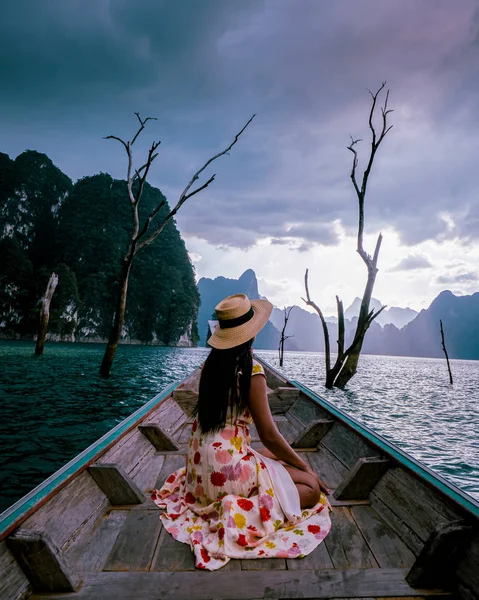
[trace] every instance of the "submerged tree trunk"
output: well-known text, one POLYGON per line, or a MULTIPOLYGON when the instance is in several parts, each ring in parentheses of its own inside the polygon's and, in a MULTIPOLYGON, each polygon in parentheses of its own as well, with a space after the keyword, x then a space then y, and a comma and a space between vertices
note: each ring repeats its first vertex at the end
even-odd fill
POLYGON ((382 127, 378 137, 373 121, 378 97, 385 86, 384 82, 374 95, 371 91, 372 104, 369 116, 369 126, 372 136, 370 155, 359 187, 356 177, 356 169, 358 165, 358 157, 355 145, 362 140, 351 138, 351 143, 347 148, 353 153, 353 162, 350 177, 358 199, 359 209, 358 222, 357 251, 367 268, 368 272, 368 277, 361 303, 360 311, 353 341, 348 348, 344 350, 344 316, 342 304, 337 296, 338 316, 338 356, 335 364, 331 369, 330 362, 330 350, 329 335, 325 320, 320 309, 310 298, 308 288, 308 269, 306 272, 305 283, 307 299, 303 299, 306 303, 314 308, 320 317, 322 323, 325 342, 326 362, 326 387, 344 387, 356 373, 360 354, 366 333, 373 320, 384 310, 385 306, 376 311, 369 309, 371 298, 378 269, 377 263, 383 235, 378 236, 373 257, 365 251, 363 246, 364 224, 364 205, 369 177, 377 150, 386 135, 392 127, 387 125, 387 116, 391 111, 388 107, 389 90, 387 91, 384 105, 381 109, 382 121, 382 127))
POLYGON ((442 347, 446 358, 449 376, 449 380, 451 385, 453 384, 453 378, 452 374, 448 355, 447 350, 445 344, 445 340, 443 327, 442 320, 440 320, 440 328, 442 343, 442 347))
POLYGON ((129 279, 133 256, 126 256, 123 262, 119 283, 119 287, 116 307, 113 325, 110 334, 107 346, 104 354, 100 369, 100 375, 109 376, 113 361, 120 338, 124 323, 129 279))
POLYGON ((100 368, 100 375, 109 376, 124 323, 126 307, 129 277, 134 257, 139 250, 153 242, 186 201, 209 186, 216 179, 214 174, 205 183, 190 191, 204 170, 213 162, 220 157, 228 153, 255 116, 254 114, 227 148, 210 158, 194 175, 181 194, 176 204, 164 218, 157 218, 167 201, 162 199, 140 227, 139 206, 145 182, 152 164, 158 154, 156 151, 161 142, 153 142, 149 151, 146 163, 138 169, 133 169, 133 160, 132 147, 138 137, 151 117, 143 119, 135 112, 140 125, 138 130, 132 140, 127 142, 116 136, 109 135, 104 139, 113 139, 121 143, 124 147, 128 156, 127 179, 128 196, 132 211, 132 234, 120 272, 118 293, 113 324, 100 368), (137 183, 136 190, 132 188, 137 183))
POLYGON ((45 341, 48 330, 49 317, 50 303, 58 283, 58 274, 52 273, 50 277, 42 303, 40 317, 39 329, 36 344, 35 355, 43 355, 45 341))
POLYGON ((291 311, 295 307, 291 306, 288 311, 285 306, 284 311, 284 323, 281 335, 279 346, 279 364, 281 368, 283 366, 284 354, 284 345, 285 341, 294 336, 285 336, 285 332, 290 315, 291 311))

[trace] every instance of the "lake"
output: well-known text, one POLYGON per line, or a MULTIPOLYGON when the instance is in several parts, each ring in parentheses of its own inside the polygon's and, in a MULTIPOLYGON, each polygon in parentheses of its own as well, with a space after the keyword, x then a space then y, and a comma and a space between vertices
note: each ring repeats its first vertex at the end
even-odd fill
MULTIPOLYGON (((126 345, 119 346, 111 378, 105 379, 97 375, 105 346, 96 344, 47 344, 44 356, 35 358, 33 342, 0 341, 0 511, 4 510, 169 384, 182 379, 206 357, 208 350, 204 348, 173 348, 126 345)), ((438 359, 375 356, 365 355, 361 358, 358 372, 346 391, 326 390, 323 385, 324 359, 320 353, 286 353, 283 373, 310 387, 343 410, 378 432, 474 497, 479 499, 479 361, 451 361, 455 384, 450 387, 445 362, 438 359)), ((277 368, 277 352, 257 351, 259 355, 277 368)))

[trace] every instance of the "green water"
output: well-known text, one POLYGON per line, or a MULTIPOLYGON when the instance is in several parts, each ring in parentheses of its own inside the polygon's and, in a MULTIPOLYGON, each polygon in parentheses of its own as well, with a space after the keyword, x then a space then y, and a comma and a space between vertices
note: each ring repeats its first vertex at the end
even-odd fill
MULTIPOLYGON (((44 357, 34 357, 34 343, 0 341, 0 512, 12 504, 169 384, 181 380, 206 358, 207 349, 172 348, 125 345, 119 347, 110 379, 99 377, 98 371, 104 349, 102 344, 47 344, 44 357)), ((322 356, 311 353, 287 353, 283 372, 311 387, 340 408, 383 435, 473 496, 479 497, 479 361, 451 361, 456 380, 453 387, 449 386, 444 364, 442 360, 375 356, 362 356, 359 369, 347 392, 325 390, 322 384, 322 356)), ((258 355, 275 365, 277 357, 275 352, 259 351, 258 355)))
POLYGON ((104 349, 102 344, 48 344, 42 357, 34 357, 34 344, 27 342, 2 342, 0 344, 0 511, 5 509, 155 395, 168 384, 182 379, 204 360, 207 350, 203 348, 196 349, 135 346, 120 346, 115 359, 113 374, 107 379, 100 377, 98 371, 104 349))

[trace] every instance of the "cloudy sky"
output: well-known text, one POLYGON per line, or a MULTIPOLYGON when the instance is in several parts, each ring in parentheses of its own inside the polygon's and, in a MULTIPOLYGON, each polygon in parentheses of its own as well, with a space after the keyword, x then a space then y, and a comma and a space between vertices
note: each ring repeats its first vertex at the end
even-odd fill
POLYGON ((370 101, 367 89, 376 90, 385 79, 390 90, 391 130, 379 150, 366 199, 366 250, 372 253, 378 232, 384 235, 374 296, 389 305, 423 308, 444 288, 461 295, 479 291, 479 59, 479 3, 475 0, 71 0, 17 0, 3 5, 0 26, 0 149, 14 157, 27 148, 44 152, 73 179, 103 171, 119 178, 125 177, 125 157, 119 144, 101 139, 110 133, 128 138, 136 130, 135 111, 159 119, 149 123, 136 150, 139 165, 152 139, 163 141, 149 179, 174 203, 193 173, 213 154, 225 148, 253 113, 258 115, 229 155, 218 160, 208 174, 217 173, 217 181, 183 207, 177 221, 200 277, 237 277, 248 268, 256 270, 261 292, 278 305, 301 303, 303 272, 309 266, 311 295, 330 313, 337 292, 347 304, 362 293, 366 275, 364 264, 356 253, 357 201, 350 181, 351 153, 346 149, 351 135, 364 139, 358 148, 360 170, 369 152, 370 136, 367 123, 370 101))

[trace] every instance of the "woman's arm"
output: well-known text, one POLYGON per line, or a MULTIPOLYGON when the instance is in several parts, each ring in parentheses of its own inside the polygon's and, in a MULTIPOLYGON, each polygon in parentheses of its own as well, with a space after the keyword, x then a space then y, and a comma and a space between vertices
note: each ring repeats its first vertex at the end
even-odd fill
POLYGON ((256 375, 251 378, 251 383, 249 401, 249 407, 261 441, 265 447, 279 459, 287 463, 292 466, 304 471, 310 472, 311 468, 291 447, 281 434, 278 429, 273 419, 269 406, 267 395, 266 380, 264 376, 260 375, 256 375))

